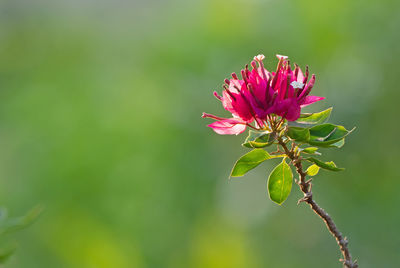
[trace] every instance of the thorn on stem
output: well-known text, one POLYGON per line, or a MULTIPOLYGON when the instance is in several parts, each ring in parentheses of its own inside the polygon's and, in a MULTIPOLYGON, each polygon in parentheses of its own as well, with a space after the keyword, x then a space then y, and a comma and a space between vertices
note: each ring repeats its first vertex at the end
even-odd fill
POLYGON ((305 182, 305 183, 307 186, 308 191, 311 192, 312 188, 312 178, 310 178, 310 179, 305 182))
POLYGON ((354 262, 353 262, 349 260, 346 260, 341 258, 340 260, 339 258, 340 263, 341 261, 345 267, 352 268, 358 268, 358 264, 356 259, 354 262))
POLYGON ((297 205, 298 205, 302 202, 308 202, 312 197, 312 193, 310 192, 308 192, 304 194, 304 197, 298 200, 297 205))

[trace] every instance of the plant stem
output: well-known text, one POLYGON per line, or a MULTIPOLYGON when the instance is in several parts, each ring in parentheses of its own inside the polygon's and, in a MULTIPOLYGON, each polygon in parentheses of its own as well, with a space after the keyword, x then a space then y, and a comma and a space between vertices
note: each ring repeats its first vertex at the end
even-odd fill
POLYGON ((289 150, 285 143, 283 141, 279 136, 278 141, 284 150, 287 156, 291 159, 294 166, 296 170, 299 175, 299 179, 297 183, 304 194, 304 197, 299 200, 298 203, 304 202, 310 205, 311 209, 324 221, 328 229, 333 236, 336 240, 338 244, 343 257, 344 258, 339 260, 343 263, 344 267, 351 268, 357 268, 358 265, 356 261, 353 262, 350 252, 348 248, 348 241, 346 237, 343 237, 342 233, 339 231, 332 219, 313 199, 312 190, 311 192, 312 185, 311 180, 306 180, 306 174, 303 170, 300 156, 296 154, 293 150, 289 150))

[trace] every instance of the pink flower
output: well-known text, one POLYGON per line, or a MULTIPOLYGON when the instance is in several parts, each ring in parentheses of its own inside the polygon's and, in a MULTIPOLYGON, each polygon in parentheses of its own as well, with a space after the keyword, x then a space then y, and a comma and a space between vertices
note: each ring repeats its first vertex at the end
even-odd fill
POLYGON ((202 117, 215 119, 217 121, 209 125, 217 134, 239 134, 245 131, 246 126, 257 129, 264 130, 268 128, 269 114, 275 114, 280 116, 284 119, 291 121, 297 120, 300 115, 301 107, 305 106, 323 99, 322 97, 308 96, 315 82, 315 76, 314 74, 308 82, 308 68, 305 77, 298 66, 292 71, 286 56, 278 55, 279 61, 276 72, 271 73, 264 67, 263 63, 264 55, 257 55, 251 63, 252 70, 249 70, 248 65, 241 72, 242 79, 239 79, 234 72, 231 80, 225 79, 224 91, 220 97, 216 91, 214 94, 222 103, 223 107, 232 114, 232 118, 223 118, 204 113, 202 117))
POLYGON ((273 113, 285 118, 289 121, 295 121, 300 117, 301 108, 320 100, 324 99, 323 97, 313 96, 308 96, 315 82, 315 75, 313 74, 310 80, 308 80, 309 76, 308 66, 306 69, 306 76, 304 76, 300 68, 296 65, 294 70, 292 71, 286 57, 278 55, 279 61, 276 73, 273 73, 274 77, 271 83, 271 87, 274 91, 274 104, 273 113))

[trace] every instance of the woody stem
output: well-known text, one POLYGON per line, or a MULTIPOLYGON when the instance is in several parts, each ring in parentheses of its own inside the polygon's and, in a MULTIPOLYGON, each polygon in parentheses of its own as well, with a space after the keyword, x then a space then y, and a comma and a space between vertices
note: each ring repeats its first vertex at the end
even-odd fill
POLYGON ((310 205, 311 209, 324 221, 328 229, 332 235, 336 240, 342 254, 343 258, 340 260, 346 268, 357 268, 358 266, 356 261, 353 262, 350 252, 348 248, 348 241, 346 237, 343 237, 342 233, 340 232, 330 216, 313 200, 313 195, 311 190, 312 186, 311 179, 306 181, 306 172, 304 172, 302 166, 301 157, 294 152, 293 150, 289 150, 287 146, 280 136, 278 142, 284 150, 286 155, 292 160, 292 163, 296 170, 299 175, 299 179, 297 183, 305 196, 299 200, 298 203, 304 202, 310 205))

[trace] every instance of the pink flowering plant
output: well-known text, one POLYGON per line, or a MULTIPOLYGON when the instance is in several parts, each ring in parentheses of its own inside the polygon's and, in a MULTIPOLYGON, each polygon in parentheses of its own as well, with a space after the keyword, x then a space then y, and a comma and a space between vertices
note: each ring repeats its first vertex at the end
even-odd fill
POLYGON ((263 65, 264 55, 257 55, 251 63, 251 71, 247 64, 241 72, 241 80, 234 72, 231 79, 225 79, 222 94, 214 92, 214 96, 221 102, 225 110, 233 115, 229 118, 225 118, 206 113, 202 117, 217 120, 207 125, 220 135, 237 135, 249 128, 249 133, 242 146, 252 149, 237 160, 231 172, 231 177, 241 177, 268 159, 282 158, 282 162, 274 168, 269 176, 267 186, 270 199, 280 205, 289 197, 293 182, 293 173, 289 164, 293 166, 299 178, 295 180, 304 195, 297 203, 306 202, 311 208, 325 223, 331 233, 336 239, 342 254, 341 260, 344 266, 351 268, 358 267, 357 262, 352 260, 348 247, 348 240, 340 232, 331 218, 313 199, 312 186, 312 177, 316 176, 320 169, 337 172, 343 170, 335 165, 332 161, 327 162, 317 158, 322 154, 317 149, 322 148, 340 148, 344 145, 345 137, 352 132, 341 125, 326 123, 331 113, 332 107, 317 113, 302 113, 302 108, 325 98, 310 94, 316 80, 315 74, 310 74, 307 66, 304 73, 297 64, 291 66, 287 56, 277 55, 278 63, 275 71, 268 71, 263 65), (266 148, 277 147, 273 151, 267 152, 266 148))

